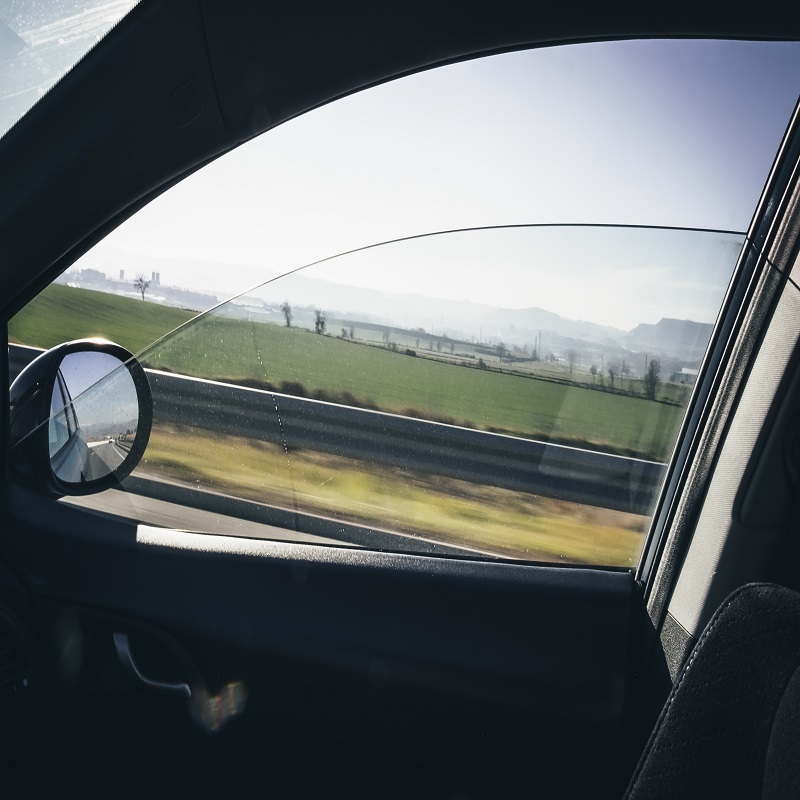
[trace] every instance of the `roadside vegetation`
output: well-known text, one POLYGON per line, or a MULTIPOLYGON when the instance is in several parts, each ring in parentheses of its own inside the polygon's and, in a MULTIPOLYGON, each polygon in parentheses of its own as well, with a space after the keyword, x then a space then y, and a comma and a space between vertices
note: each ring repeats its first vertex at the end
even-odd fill
POLYGON ((475 484, 418 471, 395 468, 309 451, 286 452, 278 445, 184 427, 156 426, 137 474, 180 481, 194 488, 218 491, 246 499, 428 539, 471 548, 503 557, 536 561, 632 567, 638 560, 648 519, 641 516, 555 500, 530 494, 475 484))

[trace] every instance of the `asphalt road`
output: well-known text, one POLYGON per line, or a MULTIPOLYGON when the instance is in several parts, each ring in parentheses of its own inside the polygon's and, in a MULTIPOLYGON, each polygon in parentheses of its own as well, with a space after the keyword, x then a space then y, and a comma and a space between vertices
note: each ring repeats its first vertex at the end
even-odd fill
POLYGON ((99 475, 109 474, 119 467, 127 456, 127 452, 117 446, 115 442, 109 441, 92 442, 88 445, 93 459, 99 460, 100 463, 95 468, 94 474, 99 475))

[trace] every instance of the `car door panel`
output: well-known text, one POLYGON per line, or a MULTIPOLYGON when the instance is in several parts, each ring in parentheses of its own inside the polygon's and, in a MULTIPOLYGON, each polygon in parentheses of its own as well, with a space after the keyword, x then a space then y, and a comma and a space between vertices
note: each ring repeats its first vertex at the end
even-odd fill
MULTIPOLYGON (((431 746, 438 735, 447 737, 451 759, 484 758, 493 765, 506 748, 530 761, 527 768, 556 769, 575 747, 610 782, 616 769, 618 739, 625 705, 634 609, 639 601, 631 572, 622 570, 571 569, 426 557, 240 539, 161 530, 97 516, 11 488, 9 509, 16 521, 5 524, 3 553, 31 590, 51 648, 63 651, 63 625, 81 631, 77 639, 106 652, 104 680, 121 687, 120 668, 110 653, 112 632, 154 628, 188 654, 186 671, 213 693, 231 682, 246 688, 245 724, 292 726, 299 719, 310 721, 319 729, 360 738, 366 726, 387 746, 410 734, 431 746)), ((157 661, 153 677, 175 678, 157 661)), ((572 788, 577 794, 586 789, 583 773, 572 788)), ((422 761, 436 759, 433 751, 419 754, 422 761)))

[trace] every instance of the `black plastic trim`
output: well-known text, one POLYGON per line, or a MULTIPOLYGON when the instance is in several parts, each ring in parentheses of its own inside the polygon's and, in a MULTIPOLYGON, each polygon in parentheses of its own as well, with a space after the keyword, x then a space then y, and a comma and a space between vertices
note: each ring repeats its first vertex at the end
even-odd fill
MULTIPOLYGON (((766 275, 767 285, 773 268, 766 256, 782 232, 781 225, 795 185, 800 157, 800 103, 795 108, 780 150, 753 218, 741 258, 709 346, 700 383, 694 395, 679 436, 677 448, 671 461, 665 486, 651 524, 650 534, 636 578, 645 584, 645 599, 655 626, 660 628, 674 581, 687 550, 696 517, 714 459, 704 454, 705 468, 703 486, 694 486, 693 521, 684 520, 682 535, 667 548, 667 538, 673 525, 692 468, 711 420, 718 411, 723 388, 729 403, 733 402, 743 384, 745 370, 740 370, 735 386, 724 387, 726 369, 751 310, 750 306, 766 275), (654 593, 656 576, 660 573, 658 592, 654 593)), ((761 318, 768 314, 779 289, 780 281, 765 286, 769 308, 762 312, 761 318)), ((755 342, 751 342, 750 353, 755 351, 755 342)))

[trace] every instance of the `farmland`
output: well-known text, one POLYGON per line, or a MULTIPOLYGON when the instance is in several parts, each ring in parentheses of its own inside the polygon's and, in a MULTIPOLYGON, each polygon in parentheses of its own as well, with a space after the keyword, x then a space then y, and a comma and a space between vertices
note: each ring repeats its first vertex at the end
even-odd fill
POLYGON ((426 358, 330 336, 321 336, 302 329, 209 316, 142 355, 149 366, 192 376, 263 387, 294 394, 339 401, 425 419, 432 419, 480 429, 658 460, 667 458, 683 412, 680 407, 621 394, 594 390, 582 384, 539 379, 426 358))
MULTIPOLYGON (((574 378, 545 364, 540 374, 522 375, 511 369, 479 369, 477 360, 449 356, 431 357, 421 351, 412 357, 403 349, 381 347, 366 339, 356 340, 317 335, 308 330, 208 314, 142 353, 143 361, 152 367, 204 378, 256 386, 475 428, 656 460, 666 460, 684 411, 675 403, 654 402, 628 393, 600 391, 587 382, 592 378, 576 373, 574 378)), ((10 322, 10 341, 43 347, 86 336, 104 336, 136 353, 195 315, 189 311, 53 284, 10 322)))

